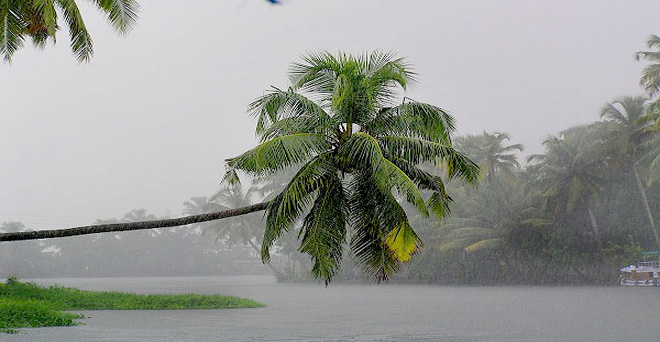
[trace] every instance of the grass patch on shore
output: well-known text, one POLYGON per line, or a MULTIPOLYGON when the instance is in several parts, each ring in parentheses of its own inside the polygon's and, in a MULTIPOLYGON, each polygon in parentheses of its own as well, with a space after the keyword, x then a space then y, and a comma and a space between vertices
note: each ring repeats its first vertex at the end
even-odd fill
POLYGON ((31 327, 64 326, 77 324, 75 319, 84 318, 80 315, 60 311, 93 310, 163 310, 249 308, 265 306, 252 300, 231 296, 187 294, 165 295, 161 294, 145 295, 117 292, 94 292, 59 286, 41 287, 33 283, 24 283, 10 277, 5 284, 0 283, 0 332, 10 333, 16 332, 14 328, 31 327))

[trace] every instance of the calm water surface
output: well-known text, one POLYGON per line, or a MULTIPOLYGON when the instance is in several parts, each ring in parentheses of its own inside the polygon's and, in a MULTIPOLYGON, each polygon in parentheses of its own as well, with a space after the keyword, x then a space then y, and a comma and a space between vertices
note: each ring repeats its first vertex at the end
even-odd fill
POLYGON ((333 284, 328 287, 309 284, 279 284, 268 276, 242 276, 236 277, 126 278, 62 279, 36 279, 39 284, 58 284, 92 290, 126 291, 140 293, 186 293, 227 294, 251 298, 266 304, 267 308, 219 310, 146 311, 84 311, 84 326, 28 329, 17 335, 0 334, 0 341, 61 342, 80 341, 197 342, 220 341, 450 341, 466 342, 485 341, 587 342, 628 341, 660 341, 660 288, 586 287, 459 287, 392 285, 349 285, 333 284))

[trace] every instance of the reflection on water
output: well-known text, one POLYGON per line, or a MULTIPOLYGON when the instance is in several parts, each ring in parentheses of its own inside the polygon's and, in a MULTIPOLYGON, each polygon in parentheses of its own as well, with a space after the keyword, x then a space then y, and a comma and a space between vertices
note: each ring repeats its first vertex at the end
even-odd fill
POLYGON ((465 342, 488 341, 599 341, 660 341, 660 328, 657 324, 660 292, 657 288, 595 287, 456 287, 389 285, 349 285, 333 284, 328 287, 310 284, 279 284, 270 276, 240 276, 231 277, 49 279, 35 280, 41 284, 58 284, 92 290, 126 291, 140 293, 213 293, 234 295, 251 298, 269 305, 265 308, 226 310, 139 311, 85 311, 84 325, 73 327, 30 329, 19 335, 0 335, 0 340, 64 342, 75 341, 201 341, 452 341, 465 342))

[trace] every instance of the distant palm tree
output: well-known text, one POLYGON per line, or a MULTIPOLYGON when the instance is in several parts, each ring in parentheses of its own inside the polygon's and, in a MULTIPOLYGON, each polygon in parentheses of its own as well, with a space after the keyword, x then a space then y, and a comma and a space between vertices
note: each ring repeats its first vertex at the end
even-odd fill
POLYGON ((660 38, 656 35, 651 35, 647 41, 647 45, 649 49, 655 49, 659 51, 640 51, 635 54, 635 58, 638 60, 644 60, 651 63, 642 70, 642 75, 640 79, 640 84, 646 91, 652 101, 651 101, 647 107, 647 117, 655 122, 652 130, 659 131, 660 129, 660 98, 655 97, 660 94, 660 38))
MULTIPOLYGON (((225 220, 210 222, 203 224, 204 234, 214 234, 216 241, 220 241, 225 242, 231 245, 242 244, 249 246, 258 254, 261 252, 261 248, 264 225, 261 214, 254 213, 246 215, 232 217, 225 220)), ((253 204, 252 197, 256 189, 251 187, 246 192, 239 183, 235 183, 224 187, 211 197, 207 205, 208 210, 213 211, 227 210, 249 206, 253 204)), ((280 280, 282 277, 282 273, 271 265, 271 263, 265 263, 280 280)))
POLYGON ((492 134, 485 132, 480 135, 469 135, 457 137, 455 141, 456 148, 467 155, 481 167, 482 179, 492 180, 496 173, 502 173, 510 178, 516 169, 520 167, 515 153, 511 153, 516 150, 520 152, 523 148, 522 144, 513 144, 507 145, 504 143, 510 139, 508 134, 496 132, 492 134))
POLYGON ((593 210, 594 203, 597 202, 602 180, 599 174, 605 167, 603 159, 595 155, 593 147, 588 145, 593 142, 593 127, 581 127, 562 132, 560 136, 551 136, 543 142, 547 153, 532 155, 527 159, 534 164, 530 166, 530 171, 538 173, 539 180, 545 189, 542 195, 545 199, 543 207, 551 210, 556 217, 563 213, 572 213, 578 208, 586 210, 591 222, 595 241, 598 247, 602 247, 599 226, 593 210))
MULTIPOLYGON (((206 196, 202 196, 200 197, 193 197, 183 203, 183 207, 182 215, 199 215, 211 212, 212 210, 211 206, 206 196)), ((199 233, 203 230, 204 223, 195 223, 190 226, 199 233)))
MULTIPOLYGON (((75 0, 7 0, 0 2, 0 53, 5 61, 10 61, 13 54, 22 47, 26 38, 31 38, 35 46, 43 48, 50 37, 55 43, 56 32, 61 28, 58 24, 58 11, 62 15, 69 32, 71 43, 71 48, 78 61, 87 61, 93 54, 93 44, 75 0)), ((135 0, 90 0, 98 9, 106 15, 111 25, 121 34, 126 34, 136 22, 139 5, 135 0)))
POLYGON ((601 116, 605 121, 596 125, 603 130, 605 152, 616 166, 630 172, 634 175, 640 197, 650 226, 655 238, 657 245, 660 249, 660 235, 657 230, 644 185, 638 169, 641 159, 645 159, 647 168, 653 166, 653 160, 660 159, 658 147, 648 143, 654 139, 658 143, 657 134, 651 128, 650 118, 646 114, 646 106, 648 98, 639 96, 637 97, 623 97, 605 105, 601 110, 601 116), (645 158, 640 158, 640 153, 645 158))
POLYGON ((260 145, 227 162, 228 172, 225 179, 231 182, 237 180, 237 170, 253 176, 269 175, 295 165, 303 165, 283 191, 268 204, 266 227, 262 248, 262 258, 268 261, 271 245, 307 211, 302 226, 300 251, 309 254, 313 261, 312 274, 329 282, 342 261, 343 246, 349 233, 351 251, 361 265, 379 281, 385 279, 418 250, 421 242, 409 223, 407 215, 392 193, 395 189, 422 214, 428 215, 430 211, 441 218, 448 214, 451 198, 446 194, 442 178, 419 169, 419 163, 427 162, 445 166, 449 177, 457 177, 473 183, 478 177, 478 167, 470 159, 453 148, 450 136, 454 128, 452 116, 439 107, 406 99, 399 105, 394 104, 398 88, 406 89, 414 75, 405 61, 391 54, 377 51, 367 55, 353 56, 345 54, 313 53, 303 57, 304 63, 293 63, 289 75, 292 86, 285 91, 275 88, 251 104, 250 109, 257 118, 257 132, 262 141, 260 145), (432 193, 427 202, 420 192, 422 188, 432 193))
MULTIPOLYGON (((262 223, 260 214, 253 213, 248 215, 233 217, 226 220, 213 222, 205 224, 204 229, 205 233, 210 233, 216 235, 216 241, 226 240, 230 244, 240 243, 252 246, 258 254, 262 248, 256 247, 255 242, 260 245, 260 239, 264 228, 262 223)), ((208 208, 212 211, 216 211, 232 209, 248 206, 253 204, 252 197, 252 190, 244 191, 241 184, 233 184, 224 187, 211 197, 208 203, 208 208)))
POLYGON ((640 79, 640 85, 646 90, 651 98, 660 93, 660 38, 656 35, 651 35, 646 42, 649 49, 658 49, 659 51, 640 51, 635 54, 635 58, 638 60, 645 60, 652 63, 644 68, 642 72, 642 76, 640 79))
POLYGON ((141 209, 134 209, 123 215, 122 219, 120 219, 124 222, 137 222, 157 219, 157 216, 153 214, 148 213, 148 210, 143 208, 139 208, 141 209))

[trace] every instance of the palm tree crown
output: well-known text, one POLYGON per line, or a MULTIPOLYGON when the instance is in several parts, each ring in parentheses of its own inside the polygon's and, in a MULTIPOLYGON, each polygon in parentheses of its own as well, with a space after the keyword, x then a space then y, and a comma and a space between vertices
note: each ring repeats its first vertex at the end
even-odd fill
POLYGON ((556 215, 565 212, 571 213, 581 204, 587 203, 601 188, 599 171, 604 169, 603 160, 591 152, 587 145, 594 142, 588 132, 592 127, 580 127, 578 131, 563 131, 560 136, 549 136, 543 143, 546 148, 546 154, 532 155, 527 159, 534 164, 529 166, 532 171, 537 172, 539 177, 546 186, 543 196, 545 198, 544 207, 553 210, 556 215))
POLYGON ((480 135, 468 135, 456 138, 456 145, 458 149, 466 154, 474 161, 481 166, 482 178, 491 179, 496 172, 501 172, 511 176, 516 169, 520 167, 514 150, 523 151, 523 144, 514 144, 506 145, 506 141, 510 139, 507 133, 494 132, 492 134, 485 132, 480 135))
MULTIPOLYGON (((22 47, 26 37, 30 37, 36 47, 43 47, 49 38, 56 39, 56 32, 60 27, 58 23, 58 10, 62 15, 70 34, 71 48, 78 61, 87 61, 93 54, 93 44, 75 0, 8 0, 0 2, 0 53, 5 61, 10 61, 13 54, 22 47)), ((98 9, 106 15, 111 25, 121 34, 127 33, 136 22, 139 5, 135 0, 90 0, 98 9)))
MULTIPOLYGON (((643 51, 635 53, 635 58, 638 60, 645 60, 652 63, 644 68, 642 72, 642 76, 640 79, 640 84, 646 91, 652 97, 660 93, 660 51, 643 51)), ((647 41, 647 45, 649 49, 660 49, 660 38, 656 35, 651 35, 647 41)))
POLYGON ((449 177, 474 182, 478 177, 478 166, 452 147, 450 134, 454 129, 453 118, 439 107, 406 99, 395 105, 398 88, 405 90, 414 77, 406 61, 389 53, 376 52, 355 57, 341 52, 337 57, 327 52, 309 54, 291 66, 289 75, 291 86, 286 90, 274 88, 253 102, 248 109, 257 117, 257 133, 262 142, 256 147, 227 161, 226 182, 238 181, 237 170, 252 176, 270 175, 292 166, 300 168, 282 192, 271 201, 266 210, 266 226, 262 248, 262 257, 266 262, 270 256, 269 247, 305 213, 302 223, 300 251, 309 254, 313 261, 313 275, 329 282, 339 267, 345 242, 349 240, 350 250, 361 265, 379 281, 385 279, 419 249, 421 242, 409 223, 406 213, 394 194, 395 190, 422 214, 443 217, 449 213, 450 197, 446 194, 442 178, 418 168, 418 164, 428 162, 445 168, 449 177), (430 194, 427 200, 419 190, 428 190, 430 194))

